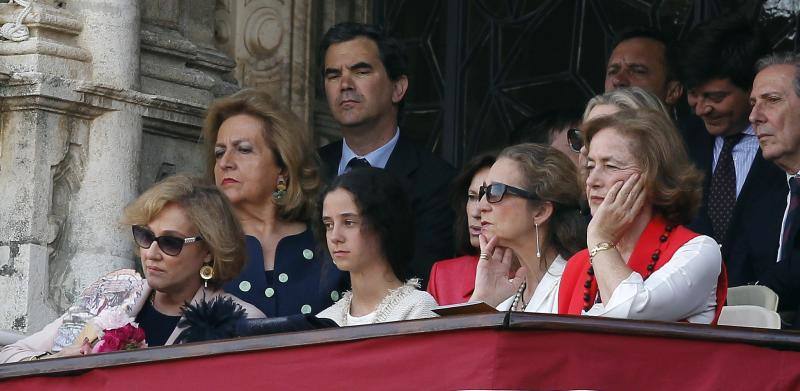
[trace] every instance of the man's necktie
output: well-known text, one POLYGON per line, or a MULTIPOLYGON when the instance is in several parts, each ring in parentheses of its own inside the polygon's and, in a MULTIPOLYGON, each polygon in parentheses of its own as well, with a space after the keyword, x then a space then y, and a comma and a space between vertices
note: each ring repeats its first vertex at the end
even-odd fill
POLYGON ((718 243, 722 243, 726 236, 733 213, 736 201, 736 175, 732 152, 734 147, 744 135, 740 133, 735 135, 725 137, 724 141, 711 182, 709 190, 708 206, 709 218, 710 216, 714 237, 718 243))
POLYGON ((794 227, 795 222, 797 221, 796 216, 800 210, 800 178, 794 177, 789 179, 790 197, 789 205, 787 211, 786 219, 784 225, 781 246, 780 260, 783 261, 787 258, 794 243, 791 243, 791 238, 790 234, 794 227))
POLYGON ((370 163, 366 160, 367 159, 357 157, 353 157, 347 164, 347 166, 346 166, 348 170, 352 170, 358 168, 367 167, 371 167, 370 163))

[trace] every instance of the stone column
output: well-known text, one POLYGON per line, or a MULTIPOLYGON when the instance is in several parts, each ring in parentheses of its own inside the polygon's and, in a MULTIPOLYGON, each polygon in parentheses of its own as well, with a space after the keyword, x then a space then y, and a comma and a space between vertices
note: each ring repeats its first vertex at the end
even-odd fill
MULTIPOLYGON (((54 189, 54 176, 69 177, 60 173, 80 173, 80 159, 71 159, 67 156, 80 157, 80 144, 84 142, 89 120, 104 111, 80 103, 72 79, 88 77, 91 54, 76 44, 82 28, 80 20, 70 12, 54 6, 36 2, 24 22, 30 26, 31 38, 20 42, 0 41, 0 150, 0 259, 0 328, 23 332, 39 329, 53 318, 56 312, 48 298, 49 256, 54 253, 53 245, 61 229, 61 209, 52 207, 62 191, 54 189)), ((0 24, 13 21, 22 9, 12 4, 0 4, 0 24)))
MULTIPOLYGON (((75 186, 75 192, 69 201, 64 232, 58 254, 51 260, 50 285, 57 288, 50 293, 57 309, 66 308, 83 288, 101 276, 116 269, 134 267, 132 260, 134 251, 129 228, 119 224, 122 208, 137 196, 138 156, 140 150, 142 125, 141 110, 123 101, 93 120, 89 126, 87 139, 82 152, 85 163, 82 174, 75 186)), ((120 91, 137 89, 139 82, 140 1, 136 0, 73 0, 70 4, 75 14, 81 15, 84 25, 78 40, 79 45, 92 53, 91 78, 92 84, 120 91)))
MULTIPOLYGON (((214 46, 210 25, 214 14, 214 0, 73 0, 54 2, 36 1, 23 23, 31 30, 29 39, 19 42, 0 40, 0 298, 0 329, 29 333, 37 330, 63 312, 86 286, 108 272, 137 265, 129 228, 120 224, 122 209, 139 193, 161 177, 178 172, 201 174, 204 161, 199 141, 199 131, 206 106, 215 97, 231 93, 238 88, 230 72, 236 64, 214 46)), ((22 9, 14 4, 0 3, 0 23, 12 22, 22 9)))

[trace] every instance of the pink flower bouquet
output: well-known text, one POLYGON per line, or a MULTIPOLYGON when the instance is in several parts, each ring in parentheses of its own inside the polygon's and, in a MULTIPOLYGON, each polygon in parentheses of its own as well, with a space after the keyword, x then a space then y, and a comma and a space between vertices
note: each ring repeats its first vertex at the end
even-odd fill
POLYGON ((110 352, 124 350, 132 350, 140 348, 147 347, 145 340, 145 334, 143 329, 131 323, 129 323, 121 327, 108 330, 104 330, 102 338, 96 343, 92 349, 92 353, 110 352))

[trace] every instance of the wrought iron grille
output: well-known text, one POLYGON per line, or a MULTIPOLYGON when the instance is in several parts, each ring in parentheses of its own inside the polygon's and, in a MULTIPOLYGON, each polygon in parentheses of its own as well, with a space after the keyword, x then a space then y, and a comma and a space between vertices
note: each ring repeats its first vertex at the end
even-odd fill
POLYGON ((457 166, 476 153, 505 146, 512 133, 525 119, 542 111, 557 108, 582 107, 589 98, 602 91, 605 65, 616 33, 631 26, 653 26, 676 38, 680 38, 699 22, 726 12, 739 12, 745 14, 764 27, 775 50, 797 50, 799 0, 439 0, 373 0, 373 19, 402 41, 409 55, 411 83, 402 128, 405 133, 457 166))

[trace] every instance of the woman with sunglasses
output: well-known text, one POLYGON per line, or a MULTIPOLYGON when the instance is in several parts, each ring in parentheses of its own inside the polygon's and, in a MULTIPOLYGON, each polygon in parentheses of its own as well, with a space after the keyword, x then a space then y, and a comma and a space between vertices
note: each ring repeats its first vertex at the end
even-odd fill
POLYGON ((321 196, 320 237, 326 237, 327 248, 336 267, 349 273, 352 287, 337 303, 319 313, 318 317, 331 319, 341 326, 348 326, 436 317, 431 309, 437 306, 436 302, 427 292, 419 290, 419 278, 406 279, 408 267, 413 255, 414 224, 410 203, 400 182, 388 172, 377 168, 367 167, 352 170, 336 178, 321 196))
POLYGON ((436 262, 432 267, 427 290, 440 305, 447 305, 461 303, 468 301, 474 290, 475 275, 480 247, 478 238, 481 232, 481 226, 479 200, 479 191, 491 166, 496 161, 496 153, 485 153, 477 156, 465 165, 460 173, 453 182, 451 190, 451 203, 454 209, 456 217, 454 228, 454 237, 457 245, 456 252, 464 255, 459 257, 436 262))
POLYGON ((346 275, 333 267, 322 268, 325 264, 316 252, 316 241, 309 225, 314 216, 316 197, 320 183, 317 159, 310 132, 299 118, 276 102, 263 91, 246 89, 212 103, 206 116, 203 132, 208 158, 208 170, 216 184, 230 200, 246 236, 247 260, 242 273, 225 286, 225 290, 256 306, 269 317, 316 313, 332 304, 347 287, 346 275))
POLYGON ((141 279, 133 270, 122 270, 109 274, 87 288, 72 307, 63 315, 40 331, 4 348, 0 353, 0 363, 32 360, 42 358, 87 354, 91 352, 91 341, 84 340, 84 336, 91 335, 91 328, 100 328, 103 323, 116 318, 130 318, 143 330, 148 347, 174 344, 182 329, 179 325, 186 302, 195 304, 221 297, 230 298, 244 310, 248 318, 264 317, 263 313, 253 306, 221 291, 222 285, 236 276, 242 268, 245 250, 241 229, 226 198, 216 187, 201 184, 200 180, 178 175, 166 179, 153 186, 125 209, 124 222, 132 225, 133 239, 140 248, 139 255, 145 278, 141 279))
POLYGON ((558 313, 634 319, 714 323, 724 302, 727 288, 719 247, 713 239, 693 232, 682 225, 690 221, 700 206, 702 175, 689 161, 683 142, 670 119, 660 112, 649 110, 622 110, 615 114, 600 116, 583 125, 588 157, 585 173, 586 192, 593 218, 587 230, 586 244, 588 249, 577 254, 570 260, 561 282, 558 313))
POLYGON ((479 237, 481 252, 478 263, 474 291, 470 301, 483 301, 502 310, 556 313, 559 281, 569 257, 581 249, 585 240, 586 220, 579 212, 580 189, 575 179, 577 175, 574 164, 561 152, 549 146, 538 144, 520 144, 504 149, 493 164, 479 193, 482 231, 479 237), (513 279, 509 280, 512 254, 517 257, 521 265, 513 279))

